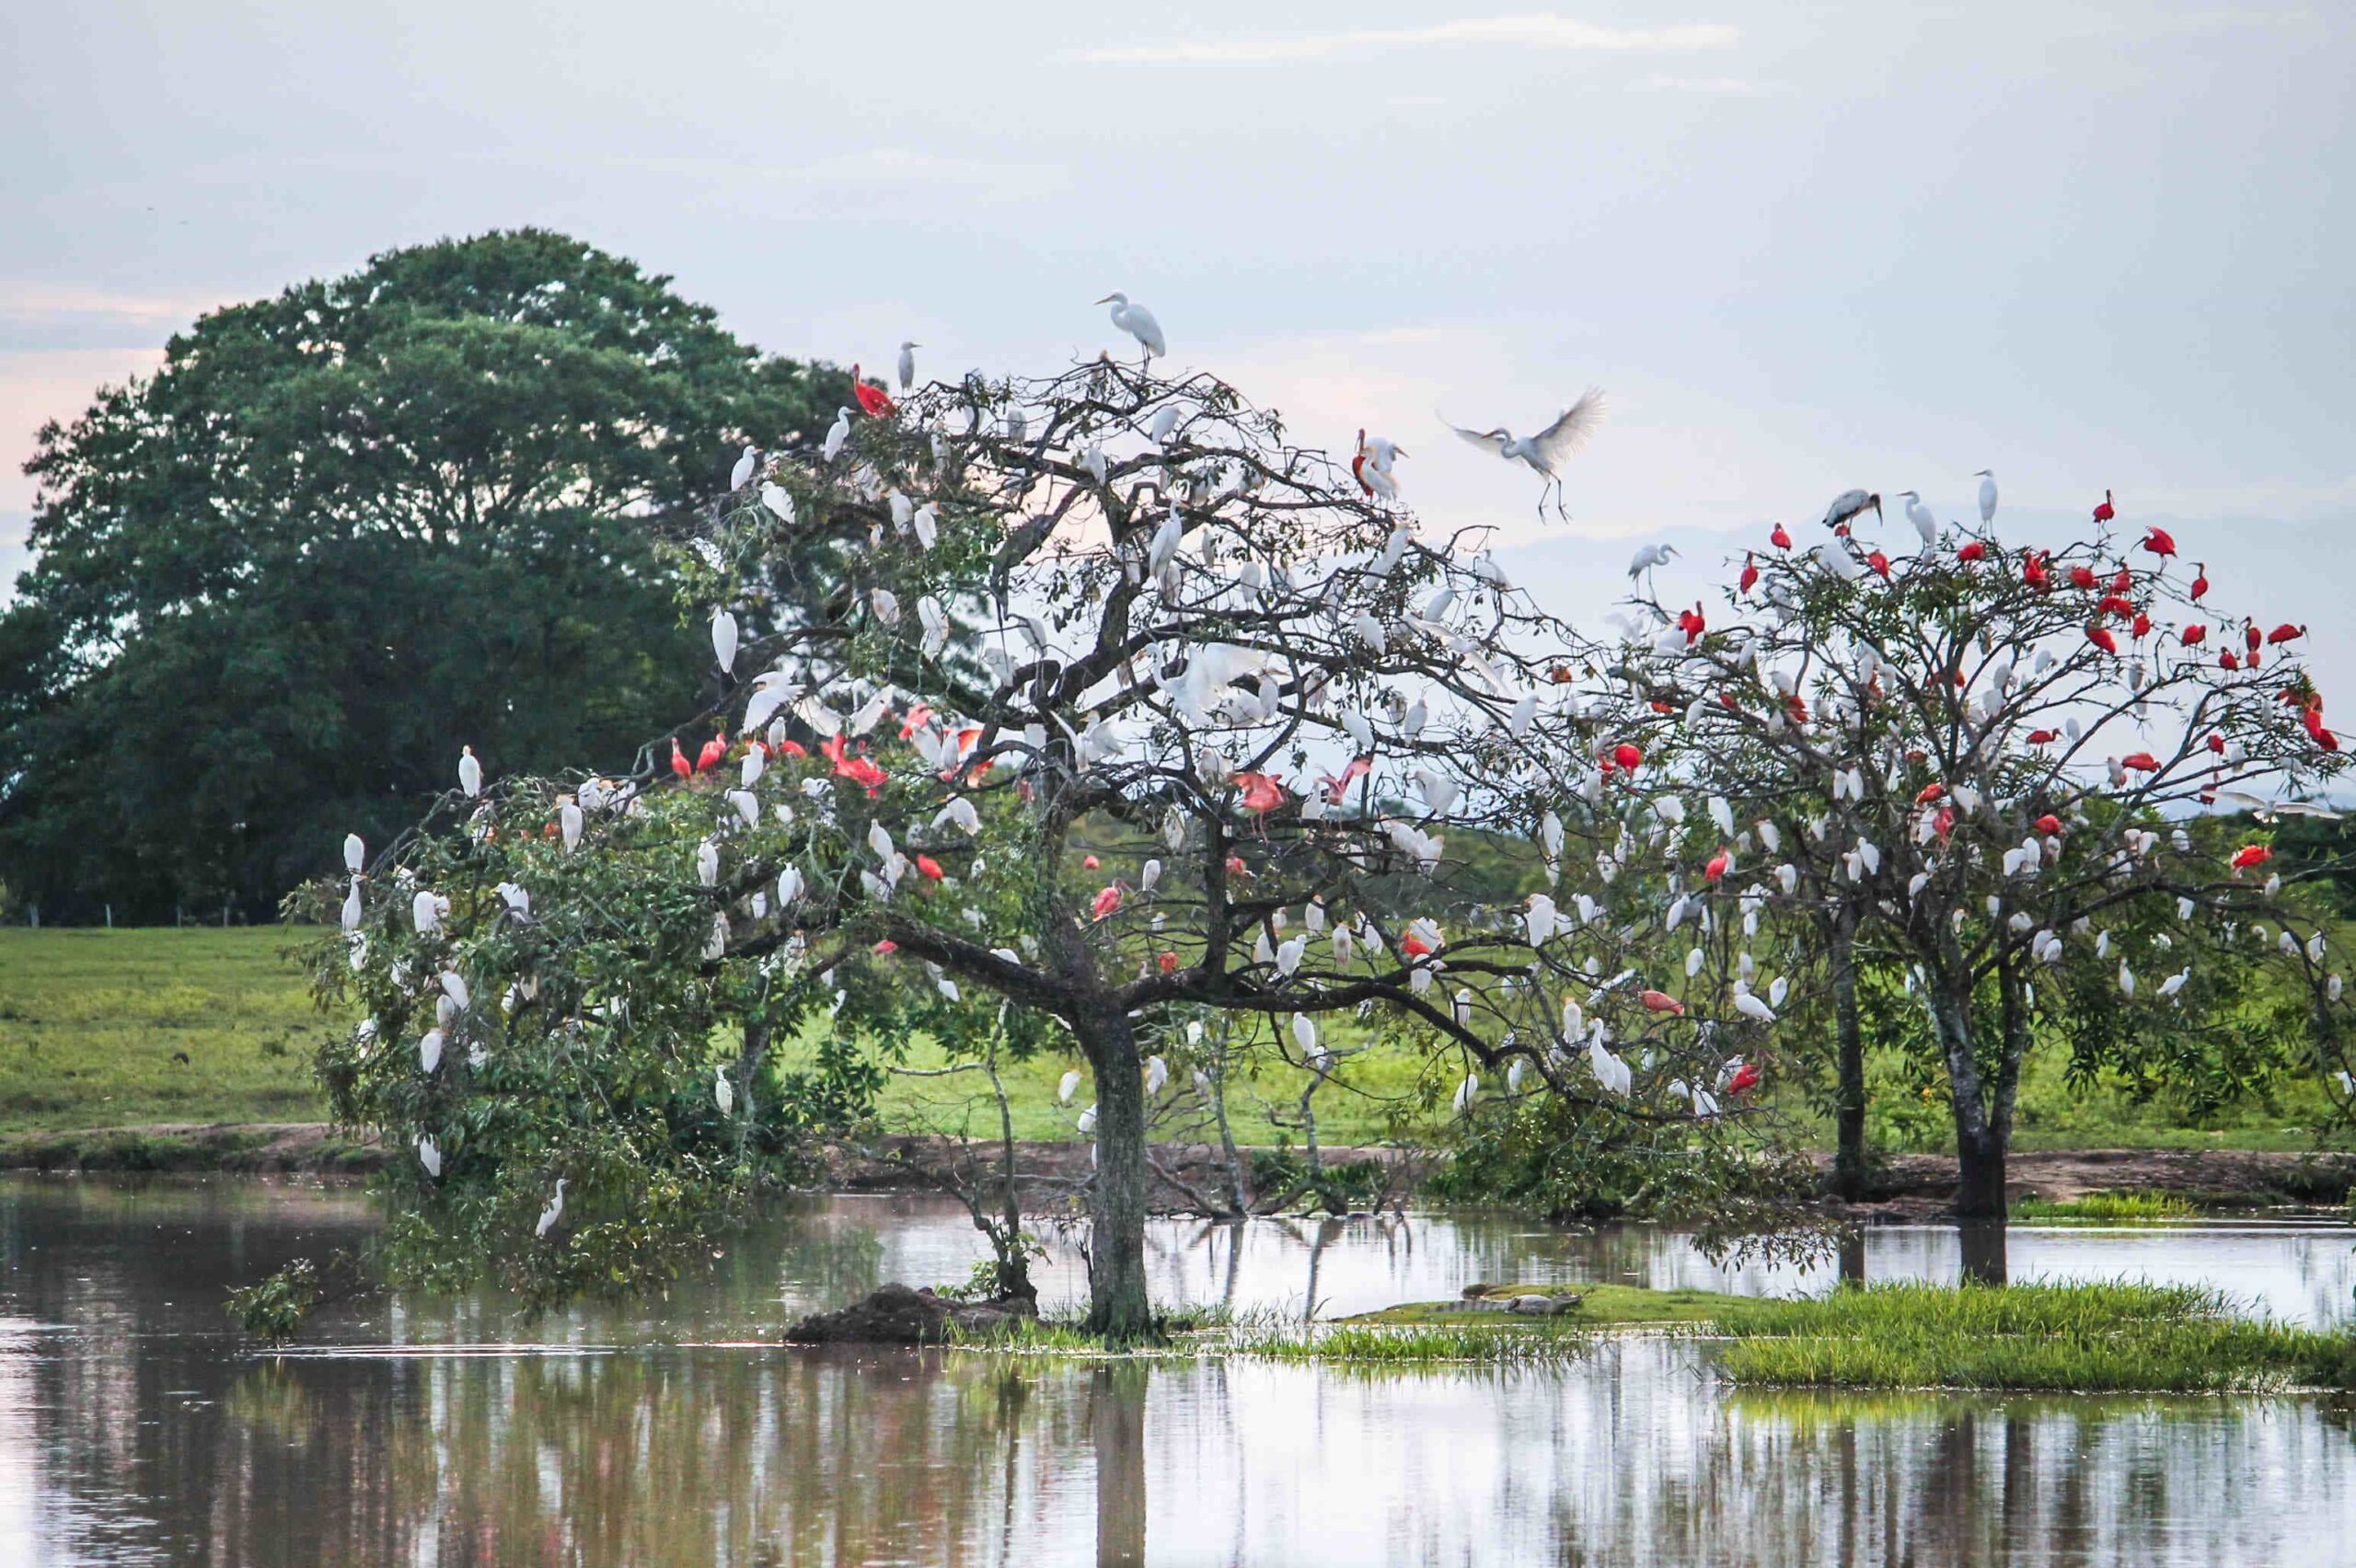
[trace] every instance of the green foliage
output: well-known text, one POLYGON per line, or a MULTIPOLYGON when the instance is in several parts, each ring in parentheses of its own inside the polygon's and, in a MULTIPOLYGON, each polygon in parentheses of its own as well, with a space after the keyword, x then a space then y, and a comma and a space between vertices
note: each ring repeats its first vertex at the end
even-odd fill
POLYGON ((173 340, 153 378, 103 390, 79 421, 44 428, 29 470, 41 486, 29 541, 36 555, 0 630, 0 876, 52 921, 169 921, 175 909, 264 918, 289 886, 330 869, 344 832, 388 840, 448 779, 461 741, 506 772, 630 757, 648 736, 698 705, 700 633, 680 627, 658 539, 723 489, 736 440, 777 441, 809 421, 839 380, 760 355, 633 264, 559 235, 526 229, 387 252, 357 273, 211 313, 173 340))
POLYGON ((2131 1191, 2090 1193, 2080 1198, 2063 1201, 2021 1200, 2013 1205, 2013 1217, 2027 1223, 2082 1223, 2104 1225, 2171 1223, 2199 1217, 2202 1211, 2194 1203, 2172 1193, 2131 1191))
POLYGON ((225 1306, 229 1316, 248 1333, 280 1344, 294 1338, 321 1296, 317 1266, 307 1259, 297 1259, 274 1274, 253 1285, 230 1290, 225 1306))

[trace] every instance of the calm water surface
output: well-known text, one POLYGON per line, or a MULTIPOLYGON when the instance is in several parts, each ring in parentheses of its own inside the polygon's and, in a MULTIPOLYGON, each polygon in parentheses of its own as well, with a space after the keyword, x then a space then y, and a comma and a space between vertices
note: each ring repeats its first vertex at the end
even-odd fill
MULTIPOLYGON (((235 1182, 161 1184, 0 1180, 0 1562, 415 1563, 2344 1563, 2356 1560, 2356 1412, 2332 1401, 1751 1395, 1718 1384, 1704 1348, 1651 1339, 1603 1343, 1582 1363, 1541 1372, 1373 1375, 1243 1364, 1168 1366, 795 1351, 773 1343, 782 1320, 894 1279, 960 1279, 980 1246, 960 1213, 921 1201, 849 1198, 790 1207, 667 1302, 518 1320, 491 1299, 380 1304, 324 1321, 301 1355, 259 1355, 227 1332, 221 1295, 297 1255, 364 1236, 375 1211, 357 1193, 235 1182)), ((1635 1228, 1569 1235, 1493 1216, 1439 1215, 1332 1225, 1159 1226, 1151 1244, 1164 1297, 1327 1315, 1457 1292, 1468 1282, 1619 1279, 1779 1293, 1824 1287, 1829 1274, 1715 1269, 1674 1234, 1635 1228)), ((2350 1318, 2356 1233, 2340 1227, 2240 1225, 2147 1231, 2015 1230, 2012 1277, 2136 1277, 2222 1285, 2269 1315, 2324 1325, 2350 1318)), ((1953 1233, 1910 1227, 1870 1235, 1868 1275, 1953 1277, 1953 1233)), ((1078 1269, 1061 1258, 1046 1293, 1078 1294, 1078 1269)))

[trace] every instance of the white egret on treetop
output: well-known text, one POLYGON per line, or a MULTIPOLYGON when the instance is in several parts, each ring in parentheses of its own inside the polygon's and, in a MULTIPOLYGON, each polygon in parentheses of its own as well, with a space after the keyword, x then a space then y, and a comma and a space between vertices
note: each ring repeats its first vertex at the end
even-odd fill
POLYGON ((913 350, 923 345, 914 340, 904 340, 899 346, 896 366, 898 384, 904 393, 912 388, 915 372, 915 364, 913 350))
POLYGON ((1166 340, 1161 326, 1151 311, 1142 305, 1133 304, 1126 294, 1114 292, 1094 303, 1111 305, 1110 318, 1115 327, 1128 333, 1141 345, 1146 359, 1167 352, 1166 340))
POLYGON ((730 487, 732 492, 745 486, 758 470, 758 450, 755 445, 747 444, 732 469, 730 487))
POLYGON ((458 777, 464 793, 469 798, 479 797, 481 790, 482 775, 480 763, 468 745, 463 747, 458 767, 458 777))
POLYGON ((1443 419, 1461 438, 1507 461, 1520 461, 1548 480, 1541 491, 1540 510, 1542 514, 1546 494, 1553 493, 1558 516, 1567 516, 1563 508, 1560 464, 1573 455, 1590 438, 1605 409, 1603 393, 1592 387, 1545 429, 1530 437, 1517 437, 1502 426, 1484 432, 1456 426, 1443 419))
POLYGON ((1981 481, 1978 490, 1978 504, 1983 525, 1991 523, 1998 503, 1998 490, 1992 469, 1983 469, 1976 472, 1981 481))
POLYGON ((1936 547, 1938 530, 1934 515, 1922 500, 1918 492, 1909 490, 1899 493, 1906 503, 1905 513, 1910 523, 1915 527, 1926 550, 1936 547))

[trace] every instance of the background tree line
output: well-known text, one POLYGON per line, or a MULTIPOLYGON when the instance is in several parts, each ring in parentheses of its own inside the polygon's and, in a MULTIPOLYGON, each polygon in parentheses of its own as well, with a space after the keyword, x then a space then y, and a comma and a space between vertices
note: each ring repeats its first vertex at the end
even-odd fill
POLYGON ((77 421, 43 427, 27 470, 40 481, 29 568, 0 620, 0 881, 18 919, 32 906, 52 923, 215 918, 268 919, 287 890, 332 868, 346 830, 389 840, 441 790, 461 736, 501 770, 629 763, 641 744, 697 706, 699 629, 684 627, 658 540, 722 494, 741 441, 807 430, 849 386, 841 372, 763 354, 636 264, 559 234, 521 230, 387 251, 353 274, 214 311, 171 341, 155 376, 103 390, 77 421))

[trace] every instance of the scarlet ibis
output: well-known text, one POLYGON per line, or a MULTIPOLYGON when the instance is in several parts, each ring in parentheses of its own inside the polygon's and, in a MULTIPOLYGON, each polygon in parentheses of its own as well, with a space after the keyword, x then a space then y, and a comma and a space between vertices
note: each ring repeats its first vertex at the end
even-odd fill
POLYGON ((1151 311, 1143 306, 1132 303, 1125 293, 1114 292, 1094 303, 1111 305, 1110 319, 1116 328, 1131 335, 1141 346, 1144 360, 1167 352, 1166 342, 1161 328, 1151 311))
POLYGON ((1099 858, 1092 854, 1083 857, 1082 868, 1086 870, 1092 870, 1099 869, 1101 863, 1099 858))
POLYGON ((2098 577, 2089 567, 2079 565, 2072 568, 2069 574, 2070 581, 2073 586, 2084 590, 2092 590, 2097 586, 2098 577))
POLYGON ((681 748, 678 739, 675 734, 671 739, 672 754, 670 767, 675 776, 683 780, 691 778, 694 772, 692 766, 681 748))
POLYGON ((1792 539, 1780 521, 1774 525, 1771 534, 1771 543, 1778 548, 1787 550, 1792 548, 1792 539))
POLYGON ((2269 644, 2280 645, 2305 635, 2306 627, 2285 623, 2275 627, 2265 639, 2269 644))
POLYGON ((2207 739, 2208 747, 2214 753, 2221 755, 2226 750, 2226 744, 2221 732, 2212 732, 2207 739))
POLYGON ((1981 481, 1978 490, 1978 503, 1983 525, 1991 522, 1998 503, 1998 489, 1992 470, 1984 469, 1976 472, 1981 481))
POLYGON ((2131 628, 2132 637, 2139 640, 2150 634, 2153 623, 2148 614, 2139 611, 2134 617, 2131 628))
POLYGON ((2205 641, 2206 628, 2203 624, 2194 623, 2184 627, 2180 633, 2180 640, 2184 646, 2197 646, 2205 641))
POLYGON ((1727 870, 1729 860, 1729 852, 1722 847, 1717 854, 1708 861, 1704 868, 1705 880, 1713 883, 1721 881, 1727 870))
POLYGON ((2050 729, 2040 729, 2032 732, 2027 738, 2027 744, 2033 745, 2048 744, 2059 738, 2057 732, 2050 729))
POLYGON ((1158 965, 1161 974, 1165 975, 1173 974, 1179 967, 1179 957, 1174 951, 1165 951, 1158 954, 1158 965))
POLYGON ((1965 563, 1975 563, 1986 559, 1986 547, 1983 541, 1971 540, 1960 548, 1958 552, 1958 561, 1965 563))
POLYGON ((1684 632, 1689 646, 1700 640, 1706 630, 1706 620, 1701 605, 1699 601, 1692 609, 1680 612, 1677 621, 1680 629, 1684 632))
POLYGON ((2042 593, 2049 590, 2050 583, 2050 573, 2044 563, 2044 557, 2040 552, 2031 551, 2025 556, 2023 565, 2023 578, 2025 584, 2042 593))
POLYGON ((2086 628, 2085 634, 2088 640, 2107 653, 2117 654, 2119 651, 2115 639, 2108 629, 2098 626, 2091 626, 2086 628))
POLYGON ((725 732, 722 732, 705 743, 699 751, 696 763, 696 772, 702 773, 715 767, 725 759, 728 747, 725 732))
POLYGON ((1371 769, 1370 756, 1358 756, 1346 766, 1340 776, 1327 776, 1323 778, 1326 797, 1330 803, 1341 804, 1350 785, 1371 769))
POLYGON ((1889 581, 1891 574, 1891 567, 1889 559, 1884 552, 1877 548, 1868 553, 1866 559, 1867 566, 1886 581, 1889 581))
POLYGON ((2058 836, 2062 833, 2063 824, 2058 817, 2051 813, 2047 813, 2037 820, 2034 824, 2038 832, 2050 836, 2058 836))
POLYGON ((1255 813, 1264 813, 1281 804, 1285 798, 1285 791, 1280 780, 1263 773, 1243 772, 1234 775, 1234 780, 1242 790, 1241 803, 1246 811, 1255 813))
POLYGON ((1726 1092, 1730 1096, 1738 1096, 1758 1084, 1761 1077, 1761 1070, 1755 1063, 1746 1061, 1736 1072, 1727 1084, 1726 1092))
POLYGON ((2157 772, 2163 765, 2151 753, 2139 751, 2123 756, 2120 760, 2121 767, 2146 772, 2157 772))
POLYGON ((1924 787, 1915 797, 1915 801, 1918 805, 1930 803, 1943 798, 1946 792, 1946 788, 1943 783, 1934 782, 1924 787))
POLYGON ((1107 918, 1121 907, 1125 890, 1123 882, 1116 881, 1103 887, 1095 896, 1091 905, 1093 917, 1100 921, 1107 918))
POLYGON ((2115 615, 2122 618, 2129 618, 2136 612, 2133 603, 2118 594, 2108 594, 2098 601, 2097 609, 2100 614, 2115 615))
POLYGON ((2173 557, 2177 553, 2176 544, 2171 535, 2159 527, 2152 527, 2142 544, 2142 548, 2156 555, 2165 558, 2173 557))
POLYGON ((1465 441, 1508 462, 1520 461, 1546 480, 1541 490, 1540 508, 1542 513, 1548 493, 1554 497, 1557 515, 1563 515, 1561 464, 1577 452, 1593 434, 1606 409, 1602 391, 1590 387, 1551 424, 1532 436, 1516 437, 1504 426, 1483 432, 1449 425, 1465 441))
POLYGON ((2268 862, 2272 857, 2270 847, 2251 843, 2241 849, 2232 858, 2231 864, 2234 870, 2246 870, 2268 862))
POLYGON ((1633 773, 1641 764, 1644 758, 1641 750, 1633 744, 1623 742, 1615 746, 1612 755, 1612 760, 1620 768, 1633 773))
POLYGON ((1760 577, 1760 572, 1754 562, 1754 552, 1747 550, 1745 561, 1738 582, 1738 593, 1747 594, 1755 586, 1760 577))
POLYGON ((2105 494, 2105 501, 2093 509, 2093 519, 2097 523, 2108 523, 2113 520, 2116 514, 2112 498, 2112 492, 2107 489, 2105 494))
POLYGON ((2240 669, 2240 663, 2235 653, 2230 651, 2221 652, 2219 663, 2221 667, 2228 671, 2235 671, 2240 669))
POLYGON ((1639 993, 1638 1001, 1647 1011, 1682 1017, 1685 1011, 1683 1004, 1667 994, 1654 989, 1646 989, 1639 993))
POLYGON ((851 374, 853 394, 861 411, 871 417, 884 418, 895 412, 895 404, 888 395, 880 387, 871 386, 860 379, 860 367, 855 363, 851 374))
POLYGON ((2127 594, 2133 587, 2133 579, 2131 571, 2123 563, 2112 580, 2112 592, 2121 594, 2127 594))
POLYGON ((2209 582, 2205 575, 2205 563, 2196 563, 2196 577, 2189 590, 2189 596, 2195 602, 2200 601, 2209 589, 2209 582))
POLYGON ((2264 635, 2252 620, 2245 620, 2245 639, 2247 650, 2254 654, 2262 647, 2264 635))
POLYGON ((883 939, 873 944, 871 951, 876 954, 887 956, 898 951, 896 942, 890 939, 883 939))

